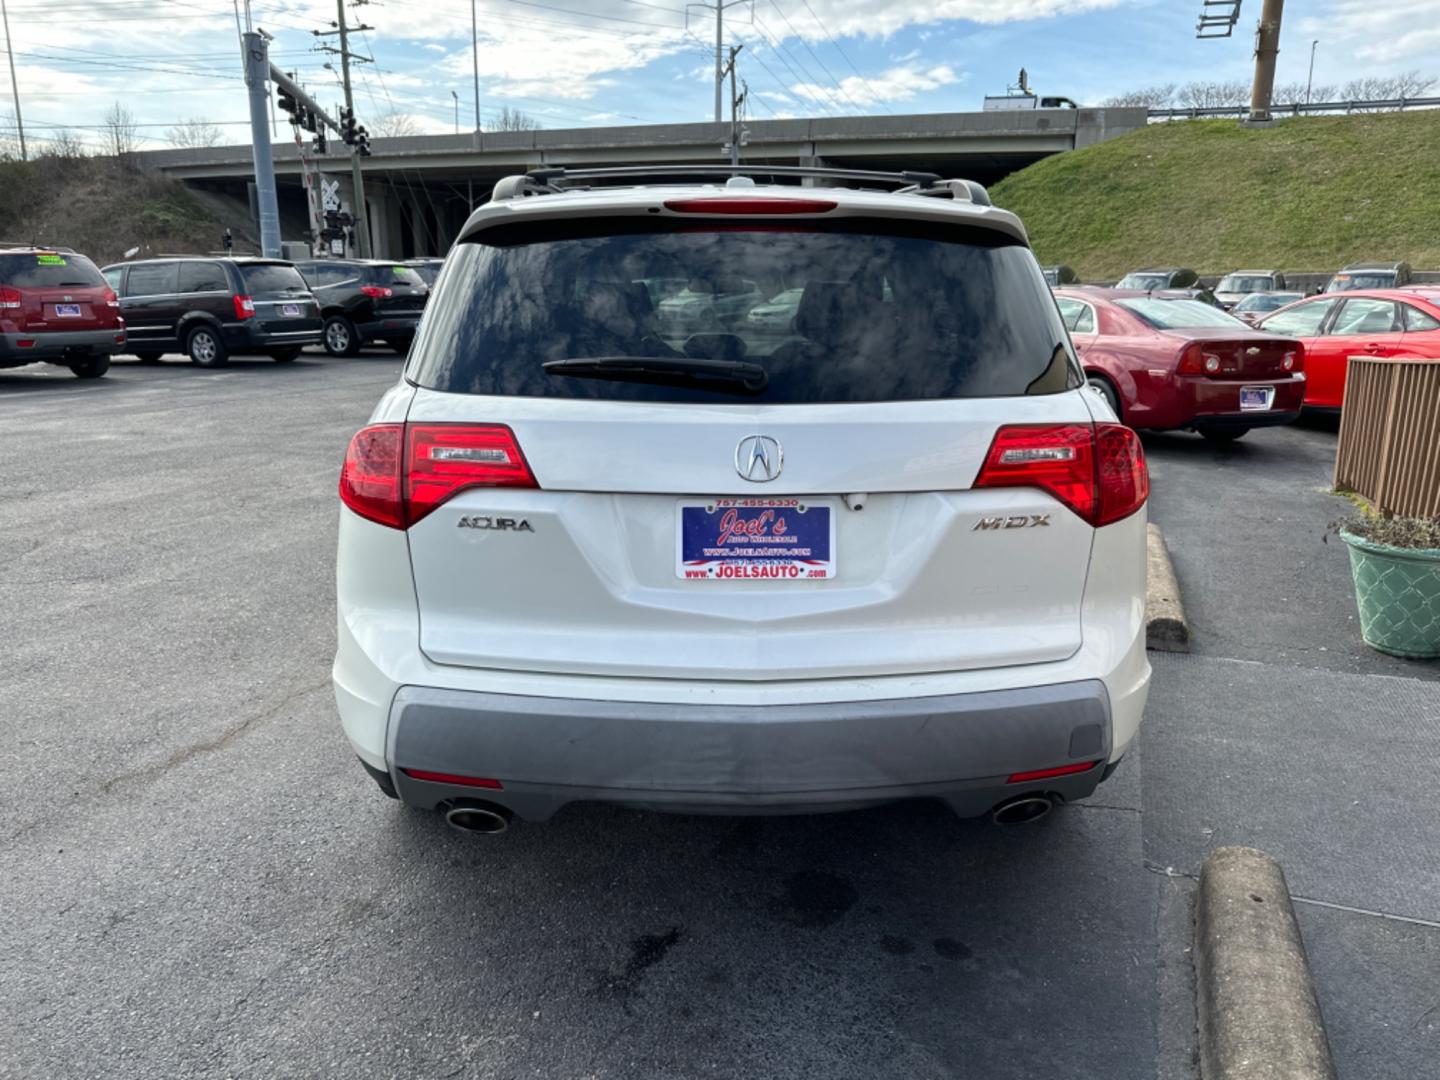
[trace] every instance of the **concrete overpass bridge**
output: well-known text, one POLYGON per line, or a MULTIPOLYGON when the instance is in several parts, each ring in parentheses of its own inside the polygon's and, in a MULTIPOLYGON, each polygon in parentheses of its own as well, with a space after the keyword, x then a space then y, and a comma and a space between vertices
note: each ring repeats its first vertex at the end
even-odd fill
MULTIPOLYGON (((483 202, 499 178, 544 165, 577 167, 676 162, 725 162, 721 147, 729 138, 729 124, 689 124, 475 133, 372 139, 373 156, 362 160, 373 249, 375 256, 395 259, 443 253, 474 205, 483 202)), ((1082 108, 759 121, 748 121, 749 141, 743 156, 747 164, 816 165, 886 170, 922 170, 990 183, 1043 157, 1096 143, 1146 126, 1147 112, 1142 108, 1082 108)), ((141 152, 139 163, 196 186, 245 199, 254 172, 249 145, 141 152)), ((292 141, 273 146, 285 240, 306 239, 306 213, 300 153, 292 141)), ((339 182, 343 200, 350 200, 349 160, 343 145, 332 139, 330 154, 310 158, 327 178, 339 182)))

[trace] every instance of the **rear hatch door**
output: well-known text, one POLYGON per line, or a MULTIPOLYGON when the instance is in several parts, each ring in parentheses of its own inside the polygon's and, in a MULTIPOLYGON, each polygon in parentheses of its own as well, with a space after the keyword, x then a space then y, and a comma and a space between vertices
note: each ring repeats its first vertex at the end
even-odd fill
POLYGON ((849 221, 777 230, 735 222, 713 231, 648 222, 640 231, 504 232, 492 244, 462 243, 412 355, 410 377, 420 384, 408 415, 412 438, 445 440, 450 425, 506 425, 539 488, 473 487, 455 494, 408 530, 425 654, 438 663, 511 670, 744 680, 920 673, 1054 661, 1075 653, 1093 529, 1051 495, 1035 488, 975 489, 974 482, 1001 424, 1088 425, 1091 419, 1054 303, 1027 248, 984 230, 849 221), (645 283, 657 276, 721 276, 755 279, 757 305, 792 281, 803 288, 792 338, 751 332, 743 312, 733 331, 689 333, 661 324, 645 283))
POLYGON ((321 325, 319 305, 300 271, 294 265, 284 262, 247 262, 238 264, 246 293, 252 299, 259 328, 266 332, 287 332, 319 329, 321 325))

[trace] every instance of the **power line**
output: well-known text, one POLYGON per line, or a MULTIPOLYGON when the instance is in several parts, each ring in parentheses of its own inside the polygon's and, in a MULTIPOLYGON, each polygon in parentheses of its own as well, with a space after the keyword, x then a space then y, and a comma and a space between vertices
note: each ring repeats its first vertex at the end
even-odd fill
POLYGON ((875 98, 879 102, 882 98, 841 47, 839 35, 833 34, 815 12, 808 0, 801 0, 803 5, 835 49, 875 98))
POLYGON ((834 84, 841 95, 855 108, 863 112, 863 106, 859 105, 845 90, 842 83, 837 79, 791 21, 786 13, 780 7, 777 0, 770 0, 772 8, 778 13, 792 33, 834 84))

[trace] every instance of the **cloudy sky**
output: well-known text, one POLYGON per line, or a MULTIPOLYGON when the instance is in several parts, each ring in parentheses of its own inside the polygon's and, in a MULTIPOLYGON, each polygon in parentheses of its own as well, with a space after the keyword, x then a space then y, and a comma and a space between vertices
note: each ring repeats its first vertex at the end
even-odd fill
MULTIPOLYGON (((753 0, 728 10, 726 42, 744 45, 739 68, 750 89, 752 118, 957 111, 979 108, 985 93, 1002 93, 1023 64, 1035 89, 1090 103, 1137 86, 1197 79, 1247 79, 1252 31, 1261 0, 1243 0, 1241 31, 1230 40, 1195 41, 1192 32, 1202 0, 753 0)), ((235 0, 7 0, 13 49, 27 133, 41 141, 63 126, 92 141, 109 105, 122 100, 140 123, 144 146, 163 147, 165 128, 192 116, 220 125, 227 142, 244 140, 247 108, 238 55, 235 0)), ((502 107, 523 110, 547 128, 703 120, 712 116, 714 16, 678 0, 477 0, 481 123, 488 127, 502 107)), ((374 28, 354 37, 352 47, 376 60, 356 68, 357 109, 363 122, 387 113, 404 113, 422 131, 447 132, 459 127, 474 127, 470 0, 347 0, 352 20, 374 28)), ((1312 39, 1320 39, 1314 78, 1318 84, 1415 69, 1440 75, 1440 27, 1435 0, 1293 0, 1283 33, 1279 81, 1305 81, 1312 39)), ((336 16, 334 0, 255 0, 253 21, 274 36, 273 60, 298 75, 324 105, 339 99, 339 82, 313 30, 328 30, 336 16)), ((0 139, 13 132, 13 108, 8 81, 0 77, 0 139)))

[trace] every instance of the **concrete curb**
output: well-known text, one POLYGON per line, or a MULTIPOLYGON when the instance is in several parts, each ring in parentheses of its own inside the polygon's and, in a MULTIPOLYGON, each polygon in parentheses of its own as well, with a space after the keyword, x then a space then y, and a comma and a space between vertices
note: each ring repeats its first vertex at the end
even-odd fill
POLYGON ((1184 611, 1179 587, 1162 533, 1157 525, 1147 525, 1147 649, 1171 652, 1188 652, 1190 648, 1190 634, 1184 611))
POLYGON ((1227 847, 1212 852, 1201 869, 1196 915, 1196 987, 1201 1073, 1204 1080, 1335 1080, 1336 1075, 1293 908, 1282 869, 1266 854, 1253 848, 1227 847))

